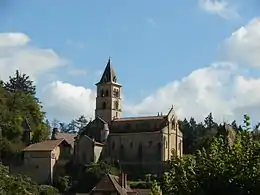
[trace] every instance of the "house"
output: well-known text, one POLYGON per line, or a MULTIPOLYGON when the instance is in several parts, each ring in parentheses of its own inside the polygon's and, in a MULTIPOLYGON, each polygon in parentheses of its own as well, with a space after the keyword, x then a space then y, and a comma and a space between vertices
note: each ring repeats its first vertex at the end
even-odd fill
POLYGON ((74 158, 74 164, 80 164, 84 165, 86 164, 95 163, 99 160, 104 144, 102 143, 97 142, 86 135, 80 135, 75 139, 74 158))
POLYGON ((73 149, 74 145, 74 142, 77 135, 78 134, 72 133, 68 133, 60 132, 59 133, 58 128, 53 128, 51 139, 55 140, 56 139, 64 139, 70 144, 73 149))
POLYGON ((119 177, 114 175, 108 174, 105 175, 100 181, 89 193, 89 195, 138 195, 139 193, 143 195, 149 195, 150 191, 149 189, 132 189, 128 186, 127 181, 127 175, 123 173, 121 173, 119 177))
POLYGON ((28 176, 38 183, 43 184, 53 184, 55 165, 59 162, 65 163, 69 161, 71 157, 70 153, 71 147, 69 143, 64 139, 58 139, 56 140, 48 140, 41 142, 29 145, 29 146, 23 149, 23 163, 22 167, 20 167, 18 172, 28 176))

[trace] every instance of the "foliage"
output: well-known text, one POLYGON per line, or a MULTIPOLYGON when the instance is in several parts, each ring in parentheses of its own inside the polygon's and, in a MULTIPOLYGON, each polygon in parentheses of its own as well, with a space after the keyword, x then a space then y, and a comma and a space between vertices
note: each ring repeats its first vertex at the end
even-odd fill
POLYGON ((9 76, 9 81, 5 83, 4 82, 4 87, 6 90, 7 91, 12 92, 10 93, 22 92, 26 94, 29 94, 33 96, 36 94, 36 87, 34 84, 26 74, 21 74, 17 69, 14 77, 9 76))
POLYGON ((66 175, 66 176, 59 177, 57 183, 56 182, 55 186, 59 191, 60 192, 66 192, 70 189, 72 185, 72 181, 70 176, 66 175))
POLYGON ((35 96, 35 86, 28 76, 22 74, 18 71, 16 71, 16 75, 14 77, 10 77, 9 81, 5 82, 1 81, 0 90, 0 128, 1 132, 0 145, 0 150, 1 158, 5 160, 5 159, 10 157, 14 154, 19 152, 21 149, 23 147, 31 142, 38 142, 47 139, 49 135, 49 130, 44 120, 46 114, 42 111, 42 107, 38 100, 35 96), (31 140, 24 139, 24 132, 28 126, 24 126, 26 120, 32 132, 32 136, 31 140))
POLYGON ((150 189, 151 187, 152 182, 151 184, 151 182, 143 181, 128 181, 128 184, 131 188, 136 189, 150 189))
POLYGON ((0 194, 3 195, 54 195, 58 194, 57 190, 54 188, 50 186, 42 186, 38 185, 32 181, 31 180, 30 178, 24 176, 18 175, 11 175, 9 172, 8 168, 0 164, 0 194))
MULTIPOLYGON (((73 175, 73 182, 72 180, 73 185, 70 191, 72 192, 85 193, 89 192, 100 180, 105 174, 110 174, 117 175, 120 173, 119 172, 116 168, 109 165, 104 162, 99 162, 97 163, 93 163, 89 165, 84 167, 80 167, 76 175, 73 175)), ((74 171, 75 173, 75 168, 74 171)))
MULTIPOLYGON (((183 153, 186 154, 193 154, 197 152, 199 150, 203 148, 207 149, 210 145, 214 137, 218 136, 219 135, 224 135, 226 132, 223 125, 219 124, 217 124, 214 120, 212 113, 208 113, 210 114, 204 119, 204 123, 197 123, 195 119, 194 118, 190 118, 189 122, 186 118, 182 121, 179 121, 179 127, 183 134, 183 153)), ((242 130, 241 126, 238 126, 234 120, 231 124, 232 128, 237 132, 241 131, 242 130)))
POLYGON ((179 195, 188 194, 192 195, 217 194, 228 194, 232 195, 253 194, 258 194, 260 189, 260 183, 258 181, 260 177, 260 142, 253 140, 253 135, 251 131, 248 131, 249 121, 249 117, 245 116, 244 130, 237 132, 233 146, 229 146, 227 137, 220 135, 212 140, 213 141, 207 150, 203 149, 192 155, 185 156, 181 159, 174 157, 169 161, 169 170, 165 174, 162 183, 162 188, 165 194, 174 194, 179 195))
POLYGON ((79 116, 79 118, 75 119, 74 119, 69 123, 67 124, 63 122, 58 121, 60 120, 54 119, 52 122, 52 128, 56 128, 60 129, 60 132, 71 133, 76 133, 83 129, 86 125, 87 125, 88 121, 84 115, 83 115, 79 116))
POLYGON ((149 195, 160 195, 160 189, 156 181, 153 181, 151 187, 151 191, 149 195))

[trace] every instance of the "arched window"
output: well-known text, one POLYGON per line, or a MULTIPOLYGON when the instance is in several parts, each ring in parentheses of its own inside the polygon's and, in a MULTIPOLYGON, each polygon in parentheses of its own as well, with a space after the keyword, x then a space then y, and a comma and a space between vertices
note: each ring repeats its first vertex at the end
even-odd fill
POLYGON ((118 101, 114 101, 114 109, 118 110, 119 109, 119 105, 118 101))
POLYGON ((119 97, 119 90, 115 88, 113 90, 113 96, 115 97, 119 97))
POLYGON ((104 109, 106 109, 106 102, 103 102, 102 107, 104 109))
POLYGON ((100 93, 101 97, 104 97, 104 90, 102 89, 100 93))
POLYGON ((106 97, 109 96, 109 92, 110 91, 106 90, 105 95, 106 97))

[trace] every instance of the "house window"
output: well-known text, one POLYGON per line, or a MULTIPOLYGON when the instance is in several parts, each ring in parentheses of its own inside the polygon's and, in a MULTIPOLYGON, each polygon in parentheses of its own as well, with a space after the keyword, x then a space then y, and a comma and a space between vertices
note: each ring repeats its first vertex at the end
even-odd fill
POLYGON ((116 112, 116 118, 118 118, 118 112, 116 112))
POLYGON ((115 142, 113 142, 112 145, 112 149, 116 148, 115 147, 115 142))

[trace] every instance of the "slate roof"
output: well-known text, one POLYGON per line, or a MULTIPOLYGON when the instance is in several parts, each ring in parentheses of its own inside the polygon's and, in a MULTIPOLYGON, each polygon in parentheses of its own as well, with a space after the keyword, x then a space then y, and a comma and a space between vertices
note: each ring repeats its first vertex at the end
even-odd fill
POLYGON ((89 194, 94 194, 96 192, 116 192, 120 195, 127 195, 131 194, 135 195, 138 194, 134 191, 128 186, 126 187, 128 188, 123 188, 119 183, 119 177, 114 175, 108 174, 101 179, 101 180, 92 190, 89 194))
POLYGON ((99 83, 96 84, 106 83, 113 82, 113 83, 117 83, 116 80, 116 76, 115 72, 112 67, 111 64, 111 62, 110 57, 107 63, 106 67, 100 80, 99 83))
POLYGON ((161 116, 149 116, 133 117, 117 118, 112 121, 115 122, 124 122, 133 121, 137 121, 146 120, 144 121, 151 120, 161 120, 166 119, 164 118, 168 116, 167 115, 163 115, 161 116))
POLYGON ((64 139, 58 139, 56 140, 48 140, 41 142, 29 145, 29 146, 23 149, 23 151, 52 151, 52 150, 63 142, 66 142, 64 143, 68 144, 66 140, 64 139))
POLYGON ((74 145, 74 141, 76 136, 77 136, 77 134, 67 133, 63 133, 57 132, 55 135, 55 139, 65 139, 72 147, 74 145))

